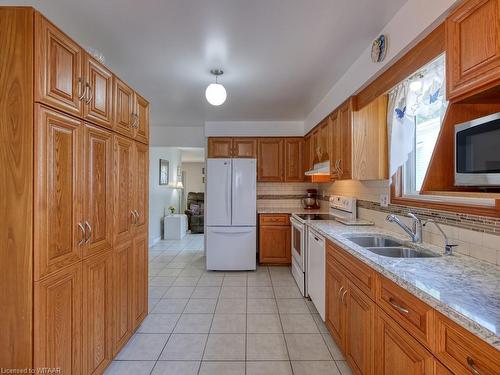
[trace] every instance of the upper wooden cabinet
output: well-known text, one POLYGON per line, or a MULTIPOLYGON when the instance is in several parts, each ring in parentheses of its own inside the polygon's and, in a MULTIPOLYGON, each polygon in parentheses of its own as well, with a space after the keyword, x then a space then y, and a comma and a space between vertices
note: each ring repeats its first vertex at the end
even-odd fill
POLYGON ((134 139, 135 139, 143 143, 149 143, 149 103, 142 97, 139 94, 135 93, 134 98, 134 108, 135 106, 134 118, 135 122, 133 123, 134 131, 134 139))
POLYGON ((112 133, 105 130, 89 124, 85 124, 84 148, 85 162, 85 173, 84 194, 83 217, 86 234, 85 243, 83 249, 83 257, 87 257, 94 254, 110 249, 112 245, 113 223, 113 166, 112 162, 113 154, 113 150, 112 133))
POLYGON ((134 133, 133 125, 136 120, 134 116, 135 112, 134 101, 134 93, 132 89, 118 78, 114 76, 114 109, 113 107, 114 115, 114 130, 123 135, 130 137, 132 137, 134 133))
POLYGON ((84 119, 108 128, 112 128, 113 124, 113 115, 112 111, 113 101, 113 75, 108 69, 87 54, 85 54, 84 65, 85 78, 84 99, 84 119))
POLYGON ((319 151, 321 155, 320 160, 322 162, 330 159, 331 149, 331 137, 332 139, 331 133, 332 127, 331 123, 333 123, 327 118, 319 127, 318 139, 319 151))
POLYGON ((241 137, 243 138, 233 138, 232 145, 232 156, 236 158, 257 158, 257 139, 255 138, 241 137))
POLYGON ((338 110, 337 119, 337 123, 333 130, 334 132, 334 137, 335 141, 333 153, 334 157, 331 159, 335 160, 334 166, 337 173, 337 179, 352 179, 352 130, 353 108, 353 100, 349 98, 338 110))
POLYGON ((36 11, 35 19, 35 101, 41 102, 77 116, 81 116, 84 103, 85 84, 82 67, 83 59, 83 49, 40 14, 36 11))
POLYGON ((85 231, 82 213, 82 191, 84 174, 82 153, 83 143, 83 123, 79 120, 51 109, 46 108, 38 104, 36 108, 35 139, 35 166, 34 170, 35 182, 34 186, 35 210, 34 231, 35 261, 34 274, 36 280, 80 260, 82 256, 82 248, 85 242, 85 231))
POLYGON ((284 142, 283 138, 260 138, 258 141, 258 171, 257 180, 263 182, 284 182, 284 142))
POLYGON ((284 144, 285 154, 285 174, 284 178, 285 182, 300 182, 304 181, 304 142, 303 138, 285 138, 284 144))
POLYGON ((500 80, 500 0, 468 0, 452 12, 446 20, 446 30, 447 98, 455 100, 462 99, 497 85, 500 80))
POLYGON ((229 137, 208 137, 208 158, 232 158, 232 147, 233 139, 229 137))
POLYGON ((358 111, 354 112, 352 132, 353 145, 352 158, 352 179, 357 180, 375 180, 388 179, 388 162, 387 129, 387 94, 379 97, 358 111))

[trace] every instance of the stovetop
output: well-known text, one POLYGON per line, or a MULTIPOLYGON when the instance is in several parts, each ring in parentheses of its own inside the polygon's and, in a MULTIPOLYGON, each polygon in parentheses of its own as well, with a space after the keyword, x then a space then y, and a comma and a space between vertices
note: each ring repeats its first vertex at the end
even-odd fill
POLYGON ((335 220, 335 218, 333 215, 327 214, 316 214, 312 213, 310 214, 296 214, 300 219, 305 220, 335 220))

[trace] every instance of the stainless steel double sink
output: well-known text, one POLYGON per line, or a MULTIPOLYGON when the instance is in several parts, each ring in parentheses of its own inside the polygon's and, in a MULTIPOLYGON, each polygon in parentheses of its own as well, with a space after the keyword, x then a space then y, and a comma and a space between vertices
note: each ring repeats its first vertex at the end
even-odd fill
POLYGON ((417 249, 410 247, 403 242, 392 238, 380 235, 352 235, 345 238, 375 254, 387 257, 396 258, 421 258, 438 257, 441 255, 424 249, 417 249))

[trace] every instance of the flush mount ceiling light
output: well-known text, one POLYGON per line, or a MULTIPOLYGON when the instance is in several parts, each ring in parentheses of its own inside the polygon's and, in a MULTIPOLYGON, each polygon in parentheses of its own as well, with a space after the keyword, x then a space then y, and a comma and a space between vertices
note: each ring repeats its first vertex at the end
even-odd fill
POLYGON ((223 71, 219 69, 213 69, 209 72, 215 76, 215 83, 210 84, 206 89, 205 94, 207 100, 211 105, 216 106, 222 105, 225 101, 227 97, 226 91, 223 85, 218 83, 218 76, 222 75, 223 71))

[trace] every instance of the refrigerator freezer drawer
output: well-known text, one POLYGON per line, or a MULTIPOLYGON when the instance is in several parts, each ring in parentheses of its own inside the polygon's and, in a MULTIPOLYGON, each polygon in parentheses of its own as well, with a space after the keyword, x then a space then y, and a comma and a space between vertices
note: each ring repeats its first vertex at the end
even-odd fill
POLYGON ((256 270, 256 227, 207 227, 206 240, 207 270, 256 270))

